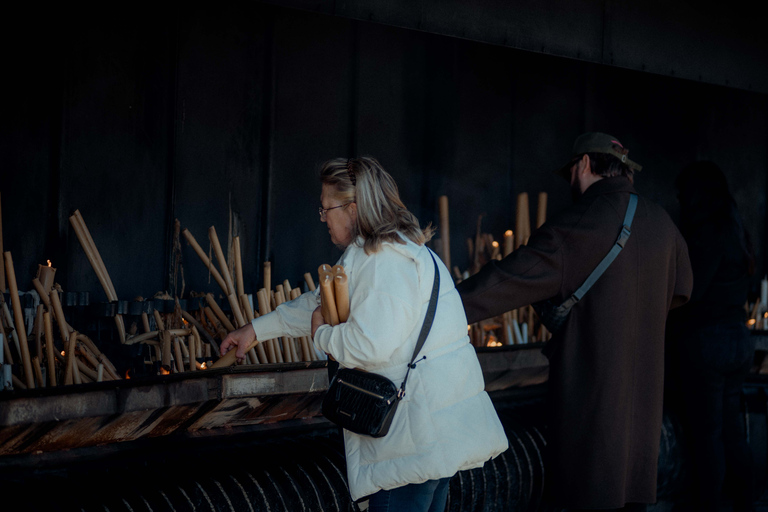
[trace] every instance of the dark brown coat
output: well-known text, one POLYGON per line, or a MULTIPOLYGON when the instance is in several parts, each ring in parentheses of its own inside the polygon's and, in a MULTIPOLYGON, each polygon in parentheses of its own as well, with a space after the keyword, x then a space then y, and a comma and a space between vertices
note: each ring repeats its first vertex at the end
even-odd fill
MULTIPOLYGON (((656 501, 657 465, 662 418, 665 322, 669 310, 687 301, 693 285, 686 243, 664 209, 640 197, 628 242, 613 263, 573 309, 562 330, 551 339, 545 351, 550 359, 548 447, 548 472, 550 496, 560 506, 576 508, 618 508, 629 502, 652 503, 656 501)), ((560 301, 575 291, 613 246, 619 233, 631 193, 636 191, 625 177, 605 178, 588 187, 581 199, 533 233, 527 244, 503 260, 489 263, 479 273, 457 285, 470 323, 552 297, 560 301)))

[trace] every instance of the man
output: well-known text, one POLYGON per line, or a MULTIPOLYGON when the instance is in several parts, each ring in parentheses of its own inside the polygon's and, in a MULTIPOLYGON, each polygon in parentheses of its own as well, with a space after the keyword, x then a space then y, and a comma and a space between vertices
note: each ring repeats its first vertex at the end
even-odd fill
MULTIPOLYGON (((645 510, 645 504, 656 502, 657 463, 662 419, 665 321, 669 310, 688 301, 692 286, 692 274, 686 244, 665 210, 640 196, 626 244, 611 265, 570 312, 568 319, 548 343, 546 351, 550 364, 547 404, 548 411, 547 498, 553 505, 576 510, 645 510)), ((627 158, 627 151, 615 137, 601 133, 585 133, 575 140, 571 160, 558 173, 569 179, 576 202, 534 232, 527 243, 501 261, 491 261, 475 275, 457 285, 470 323, 501 314, 509 310, 550 299, 558 305, 573 294, 616 243, 633 189, 633 174, 641 167, 627 158)))

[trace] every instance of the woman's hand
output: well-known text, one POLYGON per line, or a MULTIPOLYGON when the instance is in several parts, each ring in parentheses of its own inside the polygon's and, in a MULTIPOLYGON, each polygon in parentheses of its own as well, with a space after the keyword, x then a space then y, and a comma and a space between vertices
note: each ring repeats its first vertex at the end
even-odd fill
MULTIPOLYGON (((313 340, 316 331, 321 325, 326 324, 324 317, 322 315, 321 307, 318 306, 313 312, 312 317, 312 323, 311 330, 313 340)), ((330 354, 326 353, 327 357, 331 360, 336 361, 330 354)))
POLYGON ((247 324, 231 332, 225 337, 220 346, 220 352, 222 356, 234 347, 237 347, 236 356, 238 360, 242 360, 245 356, 246 351, 251 343, 256 340, 256 336, 253 327, 249 322, 247 324))
POLYGON ((319 306, 312 312, 311 330, 311 334, 313 339, 314 339, 316 331, 320 326, 326 324, 326 322, 322 314, 321 307, 319 306))

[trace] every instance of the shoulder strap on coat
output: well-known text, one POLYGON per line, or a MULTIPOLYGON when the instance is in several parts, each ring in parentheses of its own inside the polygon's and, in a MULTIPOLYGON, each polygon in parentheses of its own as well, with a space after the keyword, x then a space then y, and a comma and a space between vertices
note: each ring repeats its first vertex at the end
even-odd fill
POLYGON ((398 393, 398 398, 402 398, 405 394, 406 383, 410 370, 415 367, 414 361, 424 344, 430 330, 434 319, 439 293, 440 280, 439 269, 431 250, 426 248, 429 253, 434 265, 435 274, 433 284, 431 295, 425 319, 410 362, 405 376, 398 393))
POLYGON ((571 307, 581 300, 584 295, 592 286, 610 265, 623 248, 631 233, 631 226, 636 209, 638 198, 637 194, 630 194, 629 203, 625 215, 621 231, 614 246, 593 271, 577 291, 575 291, 572 296, 563 303, 563 306, 571 307))

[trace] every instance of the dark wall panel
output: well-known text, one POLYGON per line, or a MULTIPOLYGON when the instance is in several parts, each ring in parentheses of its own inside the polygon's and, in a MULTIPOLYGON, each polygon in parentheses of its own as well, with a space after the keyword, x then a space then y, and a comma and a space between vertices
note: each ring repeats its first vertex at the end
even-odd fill
POLYGON ((294 288, 299 285, 305 272, 310 272, 317 280, 317 267, 322 263, 334 264, 341 253, 330 243, 326 226, 319 221, 318 209, 321 190, 318 175, 320 165, 329 158, 349 156, 352 129, 354 30, 352 23, 335 18, 282 10, 275 23, 275 63, 273 144, 274 154, 269 171, 270 178, 268 250, 266 256, 272 263, 274 284, 288 279, 294 288))
MULTIPOLYGON (((164 49, 168 43, 162 32, 166 19, 156 25, 126 23, 117 30, 112 26, 103 26, 81 34, 72 44, 67 57, 68 92, 65 98, 61 164, 61 212, 67 214, 79 209, 93 237, 119 297, 130 298, 150 292, 163 277, 163 248, 164 220, 168 206, 165 200, 165 176, 167 169, 168 118, 163 107, 169 99, 165 69, 164 49)), ((71 228, 67 227, 67 280, 62 282, 68 291, 85 290, 95 292, 93 299, 106 298, 71 228)))
MULTIPOLYGON (((274 17, 271 10, 251 7, 208 6, 193 9, 181 17, 179 32, 177 93, 174 112, 175 130, 173 196, 174 217, 178 219, 182 229, 187 229, 207 252, 210 246, 208 231, 212 225, 227 256, 233 237, 239 236, 246 287, 251 291, 256 284, 255 269, 266 223, 261 190, 269 181, 264 169, 270 155, 268 125, 271 107, 271 29, 274 17)), ((185 291, 221 293, 218 283, 209 278, 203 263, 181 237, 185 291)))

